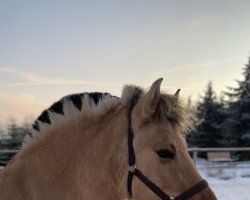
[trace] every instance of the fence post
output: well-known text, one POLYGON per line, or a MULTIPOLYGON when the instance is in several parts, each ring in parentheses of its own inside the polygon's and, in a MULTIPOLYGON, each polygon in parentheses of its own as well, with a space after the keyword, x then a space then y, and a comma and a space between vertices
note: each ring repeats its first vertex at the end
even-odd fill
POLYGON ((193 151, 193 160, 196 166, 197 155, 197 151, 193 151))

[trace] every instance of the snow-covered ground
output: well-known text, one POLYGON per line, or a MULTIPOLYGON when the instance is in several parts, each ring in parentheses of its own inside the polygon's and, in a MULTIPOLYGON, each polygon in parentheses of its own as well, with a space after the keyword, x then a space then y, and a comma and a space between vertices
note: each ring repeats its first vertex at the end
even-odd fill
POLYGON ((201 174, 209 183, 211 187, 217 196, 218 200, 234 200, 238 199, 243 200, 250 200, 250 162, 240 162, 218 163, 214 163, 208 162, 204 160, 197 160, 197 167, 201 174))

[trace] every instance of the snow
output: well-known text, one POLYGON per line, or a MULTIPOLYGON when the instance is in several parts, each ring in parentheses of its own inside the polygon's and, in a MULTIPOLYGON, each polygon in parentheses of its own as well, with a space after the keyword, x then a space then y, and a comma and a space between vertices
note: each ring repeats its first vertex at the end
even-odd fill
POLYGON ((219 200, 233 200, 237 199, 244 200, 250 200, 250 161, 246 162, 209 162, 205 160, 197 160, 197 167, 202 177, 206 179, 209 183, 212 189, 215 193, 218 199, 219 200))

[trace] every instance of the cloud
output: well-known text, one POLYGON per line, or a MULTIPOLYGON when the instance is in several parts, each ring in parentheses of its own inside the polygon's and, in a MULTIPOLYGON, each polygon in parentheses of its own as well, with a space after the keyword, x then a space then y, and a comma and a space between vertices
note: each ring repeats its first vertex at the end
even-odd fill
POLYGON ((3 90, 5 89, 1 86, 1 83, 0 85, 0 97, 3 96, 7 95, 6 94, 3 90))
POLYGON ((24 81, 19 82, 7 83, 0 83, 0 87, 18 87, 23 86, 42 85, 82 85, 101 86, 122 86, 118 83, 99 82, 91 81, 86 81, 74 79, 56 78, 50 78, 44 77, 40 75, 24 71, 19 70, 12 68, 0 67, 0 72, 1 72, 19 75, 23 80, 24 81))
POLYGON ((35 81, 39 80, 40 79, 42 78, 37 75, 29 72, 26 72, 12 68, 2 67, 0 67, 0 72, 8 73, 13 74, 15 74, 20 76, 26 80, 35 81))
POLYGON ((205 16, 200 16, 197 18, 192 19, 192 20, 187 23, 187 28, 191 31, 197 31, 198 29, 209 28, 210 28, 217 25, 225 24, 225 22, 230 20, 231 19, 227 16, 217 15, 203 15, 205 16))
POLYGON ((39 113, 48 106, 49 103, 47 102, 38 101, 32 94, 19 94, 11 95, 13 94, 0 93, 0 111, 1 109, 0 116, 0 122, 5 124, 8 117, 12 117, 16 119, 18 123, 22 122, 27 116, 38 116, 39 113))
MULTIPOLYGON (((236 58, 220 59, 222 60, 209 61, 196 64, 191 64, 184 66, 180 66, 169 68, 165 67, 167 68, 162 69, 152 72, 153 75, 163 74, 167 74, 181 72, 193 70, 206 69, 216 67, 219 65, 223 66, 223 64, 224 64, 238 60, 238 58, 234 57, 236 58)), ((192 79, 194 78, 193 76, 192 79)))
POLYGON ((117 86, 121 87, 119 83, 98 82, 92 81, 87 81, 74 79, 58 78, 50 78, 42 76, 41 75, 13 68, 5 67, 0 67, 0 73, 5 75, 12 74, 17 75, 19 80, 18 82, 14 82, 6 83, 1 81, 0 84, 0 123, 6 123, 7 117, 14 116, 18 123, 22 122, 27 116, 38 116, 41 111, 47 108, 51 103, 38 100, 33 94, 25 93, 20 92, 14 94, 10 93, 10 87, 21 87, 39 85, 44 85, 48 86, 55 85, 77 85, 98 86, 98 87, 102 86, 115 87, 117 86))
POLYGON ((187 26, 191 29, 194 30, 192 29, 197 29, 205 26, 209 26, 217 23, 222 19, 223 19, 222 17, 218 16, 214 16, 210 15, 212 16, 205 16, 194 19, 193 20, 189 22, 187 26))

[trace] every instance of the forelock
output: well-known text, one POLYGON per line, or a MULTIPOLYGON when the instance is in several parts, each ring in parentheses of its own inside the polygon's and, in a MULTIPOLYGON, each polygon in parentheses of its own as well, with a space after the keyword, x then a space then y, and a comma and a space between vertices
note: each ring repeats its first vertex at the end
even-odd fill
POLYGON ((123 89, 121 99, 127 104, 128 108, 129 106, 133 101, 135 98, 139 99, 142 95, 143 93, 144 95, 144 90, 142 88, 132 85, 125 85, 123 89))
POLYGON ((165 122, 168 121, 172 123, 180 128, 182 133, 184 134, 187 132, 188 128, 188 124, 186 119, 184 110, 179 99, 172 95, 166 94, 161 94, 161 95, 156 112, 153 118, 161 122, 165 122))

